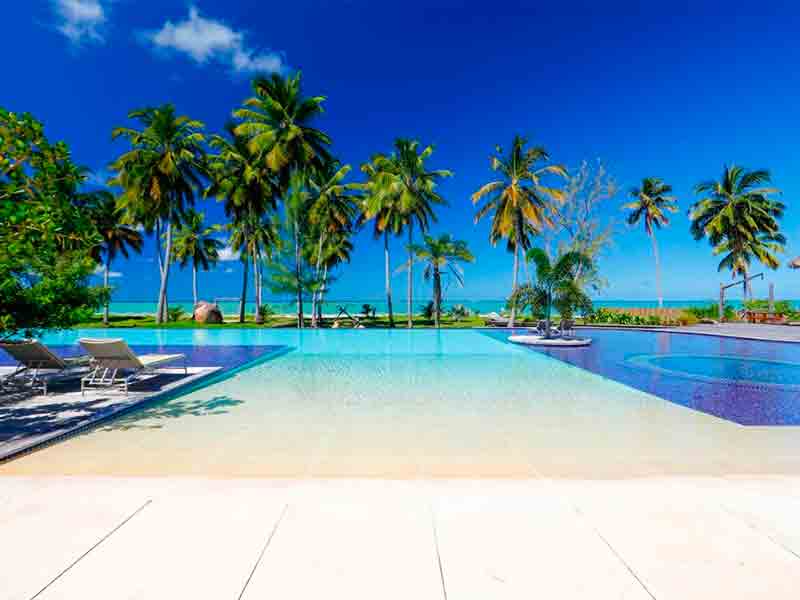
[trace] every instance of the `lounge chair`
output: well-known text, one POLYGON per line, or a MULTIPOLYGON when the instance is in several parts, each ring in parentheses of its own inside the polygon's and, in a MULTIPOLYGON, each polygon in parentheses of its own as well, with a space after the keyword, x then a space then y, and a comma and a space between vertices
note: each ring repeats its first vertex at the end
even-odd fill
POLYGON ((484 321, 487 326, 503 327, 507 327, 510 323, 510 319, 502 316, 495 312, 491 312, 484 317, 484 321))
POLYGON ((19 342, 6 342, 0 343, 0 348, 10 355, 17 363, 16 370, 0 379, 0 389, 7 388, 41 390, 43 394, 47 394, 48 383, 77 379, 86 373, 89 362, 89 357, 62 358, 51 351, 48 347, 37 340, 27 340, 19 342))
POLYGON ((559 326, 560 333, 562 337, 570 337, 574 335, 574 326, 575 324, 573 319, 561 319, 559 326))
POLYGON ((121 385, 127 395, 129 385, 142 375, 154 372, 155 368, 165 364, 181 360, 183 364, 184 373, 188 373, 185 354, 150 354, 137 356, 123 339, 85 339, 79 341, 92 359, 92 369, 90 373, 81 379, 81 389, 84 394, 87 387, 112 387, 116 385, 121 385))

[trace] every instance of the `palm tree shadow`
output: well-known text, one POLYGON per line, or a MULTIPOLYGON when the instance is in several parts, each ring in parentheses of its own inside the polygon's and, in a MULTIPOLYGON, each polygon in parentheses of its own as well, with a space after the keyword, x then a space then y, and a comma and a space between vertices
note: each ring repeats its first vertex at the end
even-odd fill
POLYGON ((152 422, 179 418, 187 416, 201 417, 221 415, 230 412, 231 408, 244 403, 244 401, 225 396, 216 396, 209 399, 174 399, 138 410, 128 415, 122 416, 102 427, 101 431, 124 431, 136 429, 159 429, 164 427, 164 423, 152 422))

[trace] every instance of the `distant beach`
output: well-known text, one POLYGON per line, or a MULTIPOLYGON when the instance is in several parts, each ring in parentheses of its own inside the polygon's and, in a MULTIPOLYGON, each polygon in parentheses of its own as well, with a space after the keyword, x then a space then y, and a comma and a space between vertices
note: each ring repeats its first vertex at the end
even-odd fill
MULTIPOLYGON (((364 303, 375 307, 376 314, 387 314, 386 300, 366 299, 355 299, 339 300, 331 299, 326 302, 322 311, 327 314, 336 314, 341 306, 351 314, 362 313, 364 303)), ((505 308, 505 299, 478 300, 455 299, 444 303, 444 309, 448 310, 455 305, 463 305, 473 312, 484 314, 494 311, 499 312, 505 308)), ((147 315, 154 314, 156 310, 156 301, 113 301, 110 306, 110 312, 119 315, 147 315)), ((657 308, 658 304, 656 300, 628 300, 601 299, 593 301, 595 308, 609 307, 620 308, 657 308)), ((664 308, 686 308, 709 305, 717 302, 713 299, 704 300, 664 300, 664 308)), ((281 300, 268 303, 277 314, 296 314, 296 303, 289 301, 281 300)), ((227 316, 238 314, 239 302, 226 300, 218 303, 223 312, 227 316)), ((193 306, 191 300, 170 301, 170 307, 181 307, 188 313, 192 312, 193 306)), ((394 302, 394 309, 396 314, 405 314, 406 304, 404 299, 399 299, 394 302)), ((739 299, 726 299, 726 303, 736 309, 740 309, 743 302, 739 299)), ((414 302, 414 310, 419 313, 427 299, 423 297, 414 302)), ((245 309, 248 314, 255 314, 255 303, 248 302, 245 309)), ((310 315, 311 303, 307 302, 304 309, 310 315)), ((800 306, 800 300, 790 300, 793 306, 800 306)))

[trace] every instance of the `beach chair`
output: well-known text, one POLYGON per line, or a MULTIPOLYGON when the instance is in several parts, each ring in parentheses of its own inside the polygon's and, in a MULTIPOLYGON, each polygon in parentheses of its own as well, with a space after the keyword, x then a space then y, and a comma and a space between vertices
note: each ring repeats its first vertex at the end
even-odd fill
POLYGON ((87 372, 89 364, 89 357, 63 358, 52 352, 48 347, 37 340, 27 340, 18 342, 6 342, 0 343, 0 348, 17 361, 16 369, 11 373, 0 378, 0 389, 11 388, 17 390, 26 389, 41 390, 43 394, 47 394, 48 383, 77 379, 87 372))
POLYGON ((560 333, 562 337, 570 337, 574 335, 574 326, 575 324, 573 319, 561 319, 559 326, 560 333))
POLYGON ((185 354, 150 354, 137 356, 123 339, 85 339, 80 339, 80 343, 92 359, 92 370, 81 379, 81 390, 83 394, 88 387, 112 387, 116 385, 121 385, 127 395, 129 385, 143 375, 154 372, 157 367, 176 361, 183 361, 184 374, 188 373, 185 354))
POLYGON ((502 316, 495 312, 491 312, 484 317, 484 321, 487 326, 502 327, 506 327, 510 324, 510 319, 502 316))

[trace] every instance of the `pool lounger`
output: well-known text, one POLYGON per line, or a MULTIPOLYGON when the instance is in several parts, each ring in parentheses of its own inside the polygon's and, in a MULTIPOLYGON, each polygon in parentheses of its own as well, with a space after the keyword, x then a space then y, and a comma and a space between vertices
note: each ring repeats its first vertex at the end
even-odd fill
POLYGON ((150 354, 137 356, 123 339, 92 339, 82 338, 80 343, 92 359, 92 369, 90 373, 81 379, 81 389, 84 394, 87 387, 112 387, 116 385, 121 385, 127 395, 129 385, 142 375, 153 372, 155 368, 171 362, 182 360, 184 373, 188 373, 185 354, 150 354))
POLYGON ((6 342, 0 343, 0 348, 17 361, 17 367, 12 373, 0 378, 0 389, 8 388, 15 391, 20 391, 25 389, 40 390, 46 395, 48 383, 77 379, 87 373, 89 362, 89 357, 62 358, 54 353, 46 346, 37 340, 26 340, 18 342, 6 342))

